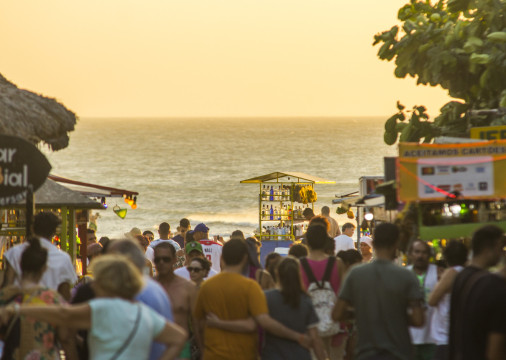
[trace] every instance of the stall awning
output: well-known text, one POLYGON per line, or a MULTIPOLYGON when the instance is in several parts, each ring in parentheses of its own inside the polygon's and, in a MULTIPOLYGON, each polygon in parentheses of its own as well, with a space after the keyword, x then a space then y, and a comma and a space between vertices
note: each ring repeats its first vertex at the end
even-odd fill
POLYGON ((359 192, 360 191, 354 191, 352 192, 348 192, 340 194, 335 195, 336 199, 333 199, 332 202, 334 204, 339 204, 342 206, 355 206, 356 202, 360 199, 359 192))
POLYGON ((335 181, 325 179, 303 173, 297 172, 274 172, 269 174, 268 174, 249 179, 243 180, 242 179, 241 183, 260 183, 272 181, 287 182, 310 182, 316 184, 334 184, 335 181))
POLYGON ((48 178, 58 183, 64 184, 65 187, 78 192, 84 196, 100 198, 103 197, 121 197, 125 196, 130 197, 139 195, 138 192, 122 189, 110 187, 89 183, 87 183, 69 179, 55 175, 49 175, 48 178))
MULTIPOLYGON (((67 207, 67 208, 84 209, 103 209, 104 207, 98 202, 92 200, 78 192, 74 191, 63 186, 50 179, 46 179, 44 183, 35 193, 35 202, 36 208, 46 208, 53 209, 67 207)), ((16 204, 7 206, 10 208, 21 208, 25 206, 25 202, 24 200, 16 204)))

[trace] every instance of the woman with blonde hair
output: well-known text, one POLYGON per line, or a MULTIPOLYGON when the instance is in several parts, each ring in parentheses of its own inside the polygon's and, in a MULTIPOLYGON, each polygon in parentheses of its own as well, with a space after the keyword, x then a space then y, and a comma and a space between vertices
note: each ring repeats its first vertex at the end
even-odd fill
POLYGON ((50 306, 27 306, 16 304, 5 307, 0 310, 0 318, 2 322, 15 315, 32 318, 50 323, 59 326, 65 325, 70 328, 89 330, 89 337, 90 359, 97 360, 148 359, 153 340, 168 346, 161 359, 174 359, 180 352, 187 336, 186 332, 178 326, 168 322, 161 316, 150 308, 141 303, 133 301, 134 297, 142 289, 143 281, 141 273, 127 258, 121 255, 104 255, 92 262, 92 269, 95 279, 92 286, 96 294, 96 298, 86 303, 69 306, 54 305, 50 306))

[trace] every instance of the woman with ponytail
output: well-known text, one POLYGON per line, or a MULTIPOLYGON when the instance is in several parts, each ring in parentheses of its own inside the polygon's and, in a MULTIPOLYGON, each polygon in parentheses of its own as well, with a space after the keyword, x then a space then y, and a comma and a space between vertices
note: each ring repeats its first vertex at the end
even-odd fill
MULTIPOLYGON (((5 343, 2 360, 35 359, 60 359, 60 349, 58 345, 58 339, 64 351, 67 359, 75 359, 75 350, 70 341, 69 332, 64 329, 55 327, 46 322, 34 320, 24 316, 15 316, 4 326, 0 327, 0 336, 5 343)), ((0 291, 0 306, 16 304, 45 305, 65 303, 64 299, 55 291, 40 285, 39 282, 47 267, 48 251, 42 247, 39 239, 35 237, 27 238, 28 245, 22 254, 20 264, 22 272, 20 285, 10 285, 0 291)))
MULTIPOLYGON (((313 349, 317 359, 325 359, 326 355, 317 331, 318 319, 311 300, 303 288, 300 271, 300 265, 298 260, 291 256, 287 256, 280 261, 275 271, 277 282, 277 288, 265 292, 267 300, 270 316, 292 330, 302 333, 308 333, 313 343, 313 349)), ((298 343, 266 333, 265 346, 262 353, 262 359, 305 359, 310 360, 311 356, 309 351, 298 343)))

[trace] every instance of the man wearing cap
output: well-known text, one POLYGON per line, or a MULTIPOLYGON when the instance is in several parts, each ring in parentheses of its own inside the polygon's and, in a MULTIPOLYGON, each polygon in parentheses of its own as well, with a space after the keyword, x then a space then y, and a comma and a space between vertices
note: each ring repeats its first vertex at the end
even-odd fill
MULTIPOLYGON (((192 241, 187 243, 185 247, 185 251, 186 255, 185 254, 186 261, 184 266, 175 270, 174 274, 190 281, 190 275, 188 270, 186 266, 190 264, 192 260, 197 257, 205 258, 203 251, 202 246, 198 241, 192 241)), ((211 268, 208 274, 208 276, 204 278, 207 279, 217 274, 215 270, 211 268)))
POLYGON ((195 227, 193 234, 194 240, 199 242, 202 246, 204 256, 212 263, 212 268, 217 272, 221 271, 220 261, 222 252, 223 245, 219 242, 208 239, 209 229, 205 224, 201 223, 195 227))

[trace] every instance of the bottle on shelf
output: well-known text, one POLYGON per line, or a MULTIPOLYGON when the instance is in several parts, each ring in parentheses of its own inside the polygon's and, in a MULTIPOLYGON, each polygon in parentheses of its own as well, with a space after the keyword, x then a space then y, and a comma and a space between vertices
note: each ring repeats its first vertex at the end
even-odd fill
POLYGON ((266 185, 263 185, 262 190, 261 196, 262 200, 267 200, 267 194, 266 185))
POLYGON ((272 201, 274 200, 274 191, 273 186, 271 186, 270 191, 270 193, 269 200, 272 201))
POLYGON ((272 205, 270 206, 270 210, 269 215, 270 213, 269 219, 272 220, 273 220, 273 217, 274 213, 272 205))

